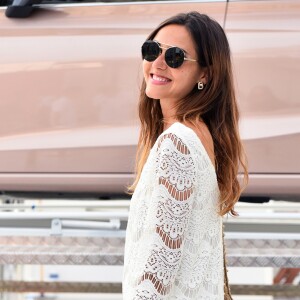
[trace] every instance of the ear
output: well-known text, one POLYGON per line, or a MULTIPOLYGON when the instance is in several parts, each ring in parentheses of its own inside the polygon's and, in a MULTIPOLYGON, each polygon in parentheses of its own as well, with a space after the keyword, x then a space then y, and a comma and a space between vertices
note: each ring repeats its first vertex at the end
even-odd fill
POLYGON ((208 81, 208 69, 206 66, 205 68, 201 68, 200 72, 200 76, 198 78, 198 82, 203 82, 204 85, 206 85, 208 81))

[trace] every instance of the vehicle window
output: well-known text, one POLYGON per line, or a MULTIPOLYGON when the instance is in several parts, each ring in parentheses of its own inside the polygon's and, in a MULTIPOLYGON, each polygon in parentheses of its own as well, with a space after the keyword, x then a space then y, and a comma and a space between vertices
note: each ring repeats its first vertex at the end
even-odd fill
POLYGON ((0 6, 4 6, 11 5, 13 1, 14 0, 0 0, 0 6))

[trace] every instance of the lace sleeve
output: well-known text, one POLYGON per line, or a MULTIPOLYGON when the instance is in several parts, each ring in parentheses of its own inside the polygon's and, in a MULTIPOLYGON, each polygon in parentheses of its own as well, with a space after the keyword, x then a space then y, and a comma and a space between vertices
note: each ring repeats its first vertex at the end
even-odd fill
POLYGON ((196 176, 195 165, 187 145, 173 133, 162 135, 158 143, 157 149, 156 172, 156 180, 151 203, 155 225, 155 229, 149 235, 150 254, 144 267, 143 275, 141 277, 135 295, 134 300, 143 299, 167 299, 173 284, 181 262, 183 248, 185 241, 186 231, 189 221, 189 217, 194 197, 194 185, 196 176))

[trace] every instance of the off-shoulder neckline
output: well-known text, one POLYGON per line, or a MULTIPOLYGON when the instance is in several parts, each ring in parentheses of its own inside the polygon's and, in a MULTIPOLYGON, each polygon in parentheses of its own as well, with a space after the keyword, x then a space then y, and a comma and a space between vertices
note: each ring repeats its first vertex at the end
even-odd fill
POLYGON ((208 160, 211 167, 216 174, 216 170, 205 148, 201 140, 195 131, 190 127, 180 122, 176 121, 167 128, 163 133, 165 133, 171 129, 174 125, 178 125, 178 124, 187 129, 192 133, 197 141, 197 142, 200 146, 204 153, 204 154, 208 160))

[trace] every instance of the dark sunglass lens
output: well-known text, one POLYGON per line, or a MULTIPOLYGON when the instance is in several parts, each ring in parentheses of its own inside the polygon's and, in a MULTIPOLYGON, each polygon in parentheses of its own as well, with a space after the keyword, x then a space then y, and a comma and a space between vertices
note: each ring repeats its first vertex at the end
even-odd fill
POLYGON ((142 46, 142 58, 150 62, 154 61, 159 55, 160 54, 160 50, 159 46, 156 42, 150 41, 146 41, 142 46))
POLYGON ((165 55, 165 60, 168 66, 172 68, 177 68, 181 66, 184 61, 184 54, 183 50, 177 47, 174 47, 167 49, 165 55))

